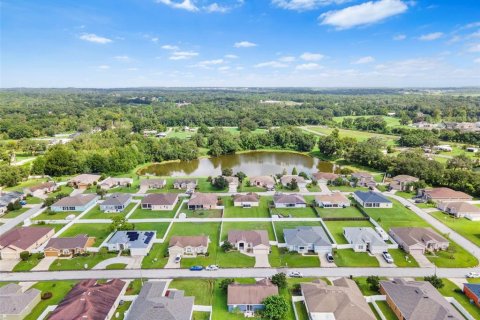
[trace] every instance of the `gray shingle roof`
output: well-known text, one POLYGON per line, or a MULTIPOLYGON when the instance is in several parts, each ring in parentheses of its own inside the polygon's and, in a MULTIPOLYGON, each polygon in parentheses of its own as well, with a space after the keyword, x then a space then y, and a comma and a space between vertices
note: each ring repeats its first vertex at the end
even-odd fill
POLYGON ((322 227, 310 226, 301 226, 294 229, 283 229, 285 241, 288 245, 304 246, 303 245, 315 244, 313 245, 317 246, 327 246, 332 245, 326 233, 322 227))
POLYGON ((120 193, 115 193, 108 197, 102 204, 104 206, 117 206, 124 205, 130 200, 132 196, 130 194, 120 193))
POLYGON ((386 246, 386 244, 383 240, 373 228, 369 227, 345 227, 343 229, 346 236, 351 240, 353 244, 362 244, 369 243, 373 246, 386 246))
POLYGON ((21 286, 17 284, 12 283, 4 286, 0 288, 0 315, 18 315, 22 313, 29 304, 42 293, 38 290, 33 288, 23 292, 21 286))
POLYGON ((98 197, 96 194, 77 194, 79 195, 65 197, 54 203, 52 206, 56 207, 77 206, 83 206, 87 204, 94 199, 98 197))
POLYGON ((364 202, 371 203, 390 203, 392 202, 378 192, 366 191, 367 192, 361 191, 355 191, 354 194, 360 199, 364 202))
POLYGON ((279 193, 281 194, 275 194, 273 197, 274 203, 289 204, 306 204, 306 202, 302 195, 292 194, 283 194, 279 193))

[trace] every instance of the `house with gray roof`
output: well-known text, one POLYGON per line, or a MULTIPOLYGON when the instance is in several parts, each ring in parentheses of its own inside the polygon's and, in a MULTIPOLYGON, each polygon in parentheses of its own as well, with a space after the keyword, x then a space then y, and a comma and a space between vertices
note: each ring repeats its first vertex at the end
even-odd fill
POLYGON ((149 194, 142 199, 141 204, 142 209, 145 209, 155 211, 173 211, 179 199, 178 194, 174 193, 152 193, 154 194, 149 194))
POLYGON ((356 191, 353 193, 353 197, 363 208, 392 208, 393 204, 390 200, 381 194, 377 192, 369 191, 363 192, 365 191, 356 191))
POLYGON ((474 205, 467 202, 437 202, 437 208, 441 210, 445 213, 453 216, 456 218, 460 218, 464 217, 467 219, 474 221, 480 221, 480 208, 474 205))
POLYGON ((294 194, 288 194, 278 193, 273 196, 273 200, 275 208, 305 208, 307 204, 303 196, 302 195, 294 194))
POLYGON ((227 305, 229 312, 239 311, 244 313, 247 316, 253 316, 254 313, 260 310, 264 309, 263 300, 268 297, 274 295, 278 295, 278 287, 269 280, 267 279, 262 279, 253 284, 245 284, 233 283, 228 286, 227 293, 227 305))
POLYGON ((392 281, 380 281, 380 293, 386 296, 386 302, 399 319, 412 320, 459 320, 464 318, 429 282, 423 281, 407 281, 403 279, 395 279, 392 281))
POLYGON ((175 189, 182 189, 187 191, 188 192, 192 192, 197 188, 198 182, 196 179, 175 179, 173 183, 174 190, 175 189))
POLYGON ((7 210, 8 204, 21 200, 24 198, 24 194, 16 191, 3 193, 0 190, 0 215, 4 214, 7 210))
POLYGON ((357 186, 370 187, 375 187, 376 185, 373 175, 367 172, 356 172, 351 174, 352 180, 356 181, 355 185, 357 186))
POLYGON ((294 251, 300 253, 306 253, 310 251, 317 253, 324 253, 331 252, 332 248, 332 243, 325 231, 322 227, 318 226, 300 226, 293 229, 285 229, 283 230, 285 242, 287 247, 289 251, 294 251))
POLYGON ((166 180, 164 179, 146 179, 140 181, 140 186, 141 188, 152 189, 160 189, 165 187, 166 185, 166 180))
POLYGON ((254 207, 258 207, 259 205, 260 197, 255 193, 248 193, 246 194, 237 194, 233 196, 233 202, 235 207, 249 208, 254 207))
POLYGON ((156 237, 156 231, 138 231, 132 230, 130 231, 116 231, 106 242, 106 246, 109 251, 115 251, 130 250, 130 254, 133 256, 143 256, 147 255, 151 248, 156 237))
POLYGON ((133 183, 133 179, 131 178, 125 178, 119 177, 121 178, 115 177, 110 177, 97 184, 99 185, 101 189, 106 190, 117 187, 128 187, 132 185, 133 183))
POLYGON ((308 182, 306 179, 301 176, 297 175, 285 175, 280 178, 281 185, 285 187, 286 187, 290 184, 291 184, 293 180, 295 180, 299 188, 306 187, 306 186, 308 182))
POLYGON ((254 254, 269 254, 270 248, 268 233, 266 230, 230 230, 228 233, 228 242, 234 245, 237 250, 241 252, 251 252, 254 254))
POLYGON ((352 245, 355 252, 369 252, 373 254, 381 253, 388 250, 388 246, 374 229, 370 227, 344 227, 343 230, 343 234, 348 243, 352 245))
POLYGON ((24 291, 22 287, 15 283, 10 283, 0 288, 0 318, 8 320, 21 320, 30 314, 33 309, 41 300, 41 291, 37 289, 33 288, 24 291))
POLYGON ((153 319, 176 320, 191 320, 193 316, 194 297, 189 297, 184 295, 184 291, 180 290, 167 290, 167 283, 163 281, 147 281, 143 286, 138 296, 134 301, 125 320, 149 320, 153 319))
POLYGON ((100 210, 106 212, 121 212, 130 204, 132 200, 132 196, 130 194, 122 193, 114 193, 105 199, 100 205, 100 210))
POLYGON ((62 198, 53 204, 51 205, 50 209, 55 212, 66 211, 75 211, 80 212, 84 211, 88 208, 96 204, 99 199, 99 196, 95 194, 78 194, 74 196, 70 196, 62 198))
POLYGON ((439 250, 446 250, 449 246, 449 241, 429 227, 424 228, 418 227, 399 227, 397 228, 391 228, 389 233, 402 249, 408 253, 418 252, 419 253, 431 252, 439 250))

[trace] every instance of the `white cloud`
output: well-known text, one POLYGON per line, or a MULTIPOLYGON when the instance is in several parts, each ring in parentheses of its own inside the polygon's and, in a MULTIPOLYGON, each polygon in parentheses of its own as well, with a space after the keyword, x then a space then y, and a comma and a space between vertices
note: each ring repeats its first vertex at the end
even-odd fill
POLYGON ((216 3, 212 3, 204 8, 206 12, 211 13, 225 13, 231 10, 231 7, 222 6, 215 2, 216 3))
POLYGON ((480 58, 476 58, 478 59, 474 59, 474 63, 480 64, 480 58))
POLYGON ((476 44, 469 45, 471 46, 468 48, 468 52, 480 52, 480 43, 476 44))
POLYGON ((224 63, 224 60, 222 59, 216 59, 212 60, 207 60, 201 61, 194 65, 193 65, 194 67, 207 68, 210 66, 222 64, 224 63))
POLYGON ((306 64, 301 64, 296 66, 296 70, 305 71, 313 70, 317 70, 322 68, 323 67, 316 63, 304 63, 306 64))
POLYGON ((110 68, 110 66, 108 65, 100 65, 99 64, 98 69, 105 70, 110 68))
POLYGON ((223 67, 219 67, 218 70, 221 71, 226 71, 230 69, 230 67, 228 66, 221 66, 223 67))
POLYGON ((157 43, 159 39, 158 37, 152 37, 150 40, 155 43, 157 43))
POLYGON ((246 41, 239 41, 241 42, 236 42, 234 45, 234 47, 239 48, 245 48, 254 47, 258 45, 252 42, 246 41))
POLYGON ((232 54, 228 54, 224 56, 226 59, 236 59, 239 57, 236 55, 232 54))
POLYGON ((128 56, 126 55, 122 55, 113 57, 115 60, 122 62, 129 62, 133 60, 128 56))
POLYGON ((351 63, 354 64, 366 64, 371 63, 375 61, 375 58, 371 56, 364 56, 366 57, 362 57, 357 60, 351 63))
POLYGON ((436 40, 440 38, 444 35, 442 32, 435 32, 433 33, 425 34, 420 36, 419 39, 419 40, 424 41, 431 41, 436 40))
POLYGON ((198 56, 198 53, 193 51, 176 51, 172 53, 172 55, 168 58, 171 60, 185 60, 190 59, 196 56, 198 56))
POLYGON ((304 52, 300 57, 302 59, 306 61, 318 61, 324 58, 324 55, 317 53, 304 52))
POLYGON ((161 48, 165 50, 179 50, 179 47, 174 45, 170 45, 166 44, 168 45, 163 45, 161 48))
POLYGON ((317 9, 319 7, 332 4, 339 4, 344 3, 350 0, 272 0, 272 4, 273 4, 283 9, 293 10, 300 11, 304 11, 317 9))
POLYGON ((138 71, 138 68, 132 67, 134 68, 128 68, 127 71, 138 71))
POLYGON ((288 67, 288 65, 284 63, 282 63, 278 61, 269 61, 261 63, 255 65, 254 67, 257 68, 263 68, 267 67, 274 68, 284 68, 288 67))
POLYGON ((379 1, 371 1, 341 9, 342 10, 329 11, 319 16, 322 25, 330 25, 335 27, 338 29, 346 29, 359 26, 372 24, 383 20, 389 17, 404 13, 409 8, 402 0, 381 0, 379 1))
POLYGON ((393 38, 393 40, 397 41, 401 41, 406 39, 407 37, 407 36, 403 34, 398 34, 400 35, 395 35, 393 38))
POLYGON ((296 60, 297 59, 293 56, 282 56, 284 57, 280 57, 278 60, 278 61, 285 62, 292 62, 296 60))
POLYGON ((112 40, 108 38, 99 36, 95 34, 91 33, 85 33, 87 34, 82 34, 79 38, 82 40, 95 43, 102 44, 106 44, 112 42, 112 40))
POLYGON ((184 0, 180 1, 170 0, 157 0, 157 3, 161 3, 175 9, 180 9, 189 11, 194 12, 200 10, 194 4, 192 0, 184 0))

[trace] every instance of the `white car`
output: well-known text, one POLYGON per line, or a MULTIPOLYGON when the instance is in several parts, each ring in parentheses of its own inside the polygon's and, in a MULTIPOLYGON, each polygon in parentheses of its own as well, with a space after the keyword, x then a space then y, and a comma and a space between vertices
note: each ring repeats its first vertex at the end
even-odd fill
POLYGON ((206 267, 205 270, 210 271, 215 271, 219 270, 219 267, 216 265, 210 265, 206 267))
POLYGON ((389 253, 385 251, 385 252, 382 253, 383 258, 384 258, 387 263, 392 264, 394 261, 392 257, 389 253))
POLYGON ((290 271, 288 274, 289 277, 296 278, 302 278, 303 276, 300 272, 296 271, 290 271))
POLYGON ((476 272, 470 272, 465 276, 468 278, 480 278, 480 274, 476 272))

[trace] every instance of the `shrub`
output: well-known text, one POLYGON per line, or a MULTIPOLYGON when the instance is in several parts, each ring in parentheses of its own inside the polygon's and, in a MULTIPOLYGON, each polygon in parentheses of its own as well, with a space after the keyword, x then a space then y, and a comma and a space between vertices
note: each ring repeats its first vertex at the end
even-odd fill
POLYGON ((20 254, 20 256, 21 260, 26 261, 29 259, 30 255, 31 254, 27 251, 22 251, 20 254))
POLYGON ((47 300, 51 298, 52 298, 53 295, 52 292, 50 292, 46 291, 48 292, 43 292, 41 295, 41 300, 47 300))

